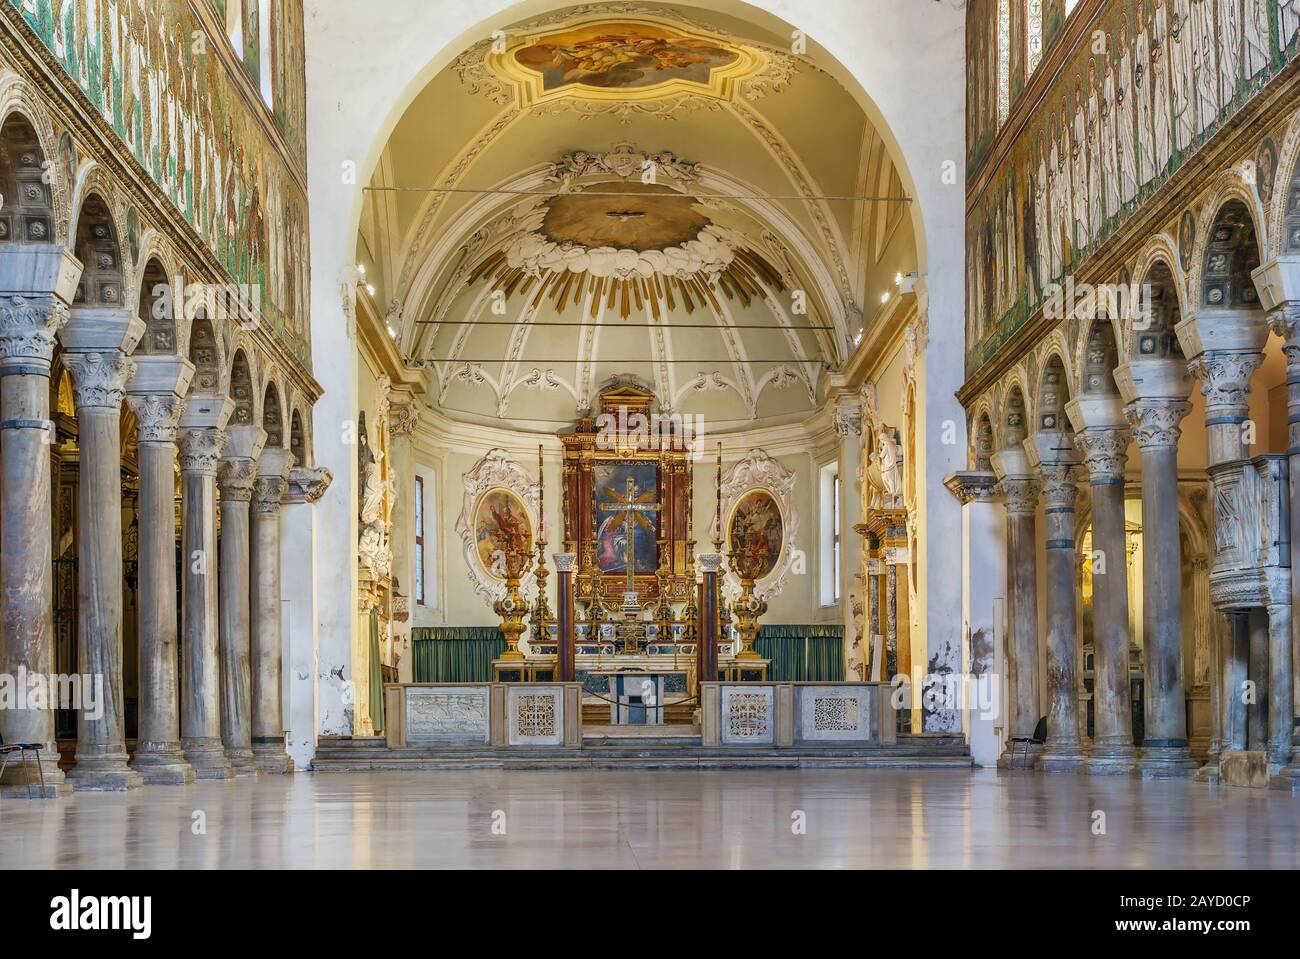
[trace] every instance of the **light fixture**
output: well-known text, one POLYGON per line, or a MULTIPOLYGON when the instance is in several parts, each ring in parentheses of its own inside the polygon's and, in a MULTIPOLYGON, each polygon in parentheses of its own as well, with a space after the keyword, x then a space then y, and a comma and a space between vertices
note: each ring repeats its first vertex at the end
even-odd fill
POLYGON ((901 285, 903 281, 903 274, 900 272, 896 273, 894 281, 896 285, 901 285))
POLYGON ((890 294, 887 290, 881 294, 880 302, 885 305, 890 299, 890 294))
POLYGON ((374 285, 367 282, 366 287, 367 292, 372 296, 376 293, 374 285))
POLYGON ((366 274, 366 267, 364 263, 358 263, 357 270, 360 276, 364 277, 366 274))
POLYGON ((859 331, 854 338, 854 346, 859 345, 863 337, 863 332, 859 331))

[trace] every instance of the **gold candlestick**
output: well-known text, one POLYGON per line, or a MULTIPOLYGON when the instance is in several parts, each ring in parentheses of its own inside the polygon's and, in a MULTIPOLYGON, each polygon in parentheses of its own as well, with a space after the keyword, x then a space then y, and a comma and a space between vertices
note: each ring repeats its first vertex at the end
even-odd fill
POLYGON ((505 569, 506 595, 492 605, 495 613, 503 618, 502 631, 507 647, 501 658, 509 660, 522 660, 524 656, 518 647, 520 638, 526 628, 523 621, 528 608, 519 590, 521 579, 527 572, 532 562, 531 553, 521 544, 515 544, 506 550, 504 555, 505 569))

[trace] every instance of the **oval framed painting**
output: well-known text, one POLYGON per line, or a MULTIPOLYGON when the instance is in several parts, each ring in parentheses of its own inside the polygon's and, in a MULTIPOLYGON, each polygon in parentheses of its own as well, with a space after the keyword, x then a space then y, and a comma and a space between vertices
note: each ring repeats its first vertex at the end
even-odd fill
POLYGON ((785 539, 785 521, 779 501, 766 488, 754 488, 744 493, 733 506, 727 524, 727 540, 728 552, 737 552, 739 562, 755 572, 754 581, 764 580, 776 570, 784 551, 785 539))
POLYGON ((485 573, 494 579, 504 581, 504 553, 509 547, 522 548, 529 551, 533 549, 532 523, 524 503, 516 493, 506 487, 493 487, 481 495, 475 508, 473 523, 474 549, 485 573))

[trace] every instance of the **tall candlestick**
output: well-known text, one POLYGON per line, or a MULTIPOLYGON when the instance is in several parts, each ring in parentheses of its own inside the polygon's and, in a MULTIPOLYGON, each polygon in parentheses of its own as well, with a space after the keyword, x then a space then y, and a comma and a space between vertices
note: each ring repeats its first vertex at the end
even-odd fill
POLYGON ((715 546, 715 551, 719 550, 724 537, 721 525, 721 518, 722 514, 721 501, 722 455, 722 443, 718 442, 717 446, 716 461, 715 490, 716 499, 715 514, 715 537, 713 541, 715 546))
POLYGON ((544 500, 543 446, 539 443, 538 450, 539 488, 539 507, 538 511, 539 521, 539 538, 545 541, 544 500))

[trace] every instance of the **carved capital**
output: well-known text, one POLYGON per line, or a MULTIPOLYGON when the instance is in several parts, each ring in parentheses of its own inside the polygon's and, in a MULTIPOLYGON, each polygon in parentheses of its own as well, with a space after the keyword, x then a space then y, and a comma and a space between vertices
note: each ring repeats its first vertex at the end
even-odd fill
POLYGON ((833 424, 836 434, 842 439, 851 435, 860 436, 862 432, 862 409, 860 403, 838 405, 835 410, 833 424))
POLYGON ((1042 493, 1048 507, 1056 509, 1074 509, 1078 494, 1078 484, 1084 472, 1076 465, 1069 464, 1039 466, 1042 493))
POLYGON ((390 438, 395 439, 402 437, 409 437, 414 431, 419 419, 419 412, 414 403, 406 402, 391 405, 388 415, 388 427, 390 438))
POLYGON ((997 479, 994 473, 985 471, 956 472, 945 479, 945 486, 959 501, 963 506, 976 502, 992 502, 996 500, 997 479))
POLYGON ((1018 516, 1031 515, 1035 512, 1042 485, 1037 479, 1030 477, 1006 477, 997 484, 997 491, 1002 496, 1005 507, 1009 515, 1018 516))
POLYGON ((1132 429, 1132 438, 1141 450, 1176 449, 1181 432, 1178 424, 1191 410, 1190 402, 1162 399, 1136 401, 1124 408, 1124 414, 1132 429))
POLYGON ((714 553, 704 553, 697 556, 697 564, 703 573, 707 574, 711 573, 716 574, 721 570, 724 557, 722 554, 714 553))
POLYGON ((1093 482, 1103 479, 1123 479, 1127 458, 1126 452, 1129 441, 1128 429, 1116 427, 1086 429, 1075 434, 1076 443, 1093 482))
POLYGON ((576 561, 576 554, 572 553, 557 553, 552 555, 558 573, 574 572, 576 561))
POLYGON ((285 493, 288 487, 288 481, 282 476, 259 476, 254 480, 252 502, 254 507, 259 513, 268 514, 278 513, 285 493))
POLYGON ((64 364, 72 376, 75 403, 79 407, 120 410, 126 394, 125 389, 126 383, 135 372, 137 365, 120 351, 69 353, 64 356, 64 364))
POLYGON ((1285 302, 1269 315, 1269 329, 1283 340, 1283 348, 1288 360, 1288 365, 1292 367, 1300 366, 1300 302, 1285 302))
POLYGON ((258 477, 258 469, 256 460, 240 457, 224 459, 220 462, 217 475, 219 489, 223 500, 235 502, 251 502, 254 484, 258 477))
POLYGON ((70 314, 68 305, 53 296, 35 298, 18 295, 0 295, 0 359, 21 359, 49 363, 52 359, 56 334, 68 321, 70 314))
POLYGON ((179 458, 182 471, 212 475, 216 473, 217 467, 228 441, 228 435, 225 430, 209 428, 194 428, 180 431, 179 440, 179 458))
POLYGON ((178 437, 178 423, 187 408, 187 401, 172 394, 150 395, 128 396, 126 401, 129 408, 136 418, 139 443, 175 443, 178 437))
POLYGON ((323 496, 332 481, 332 473, 324 467, 295 467, 289 471, 287 488, 284 501, 293 504, 315 503, 323 496))
POLYGON ((1206 400, 1207 412, 1219 412, 1232 411, 1246 416, 1250 378, 1263 360, 1262 353, 1205 353, 1189 362, 1188 371, 1201 382, 1201 388, 1206 400))

